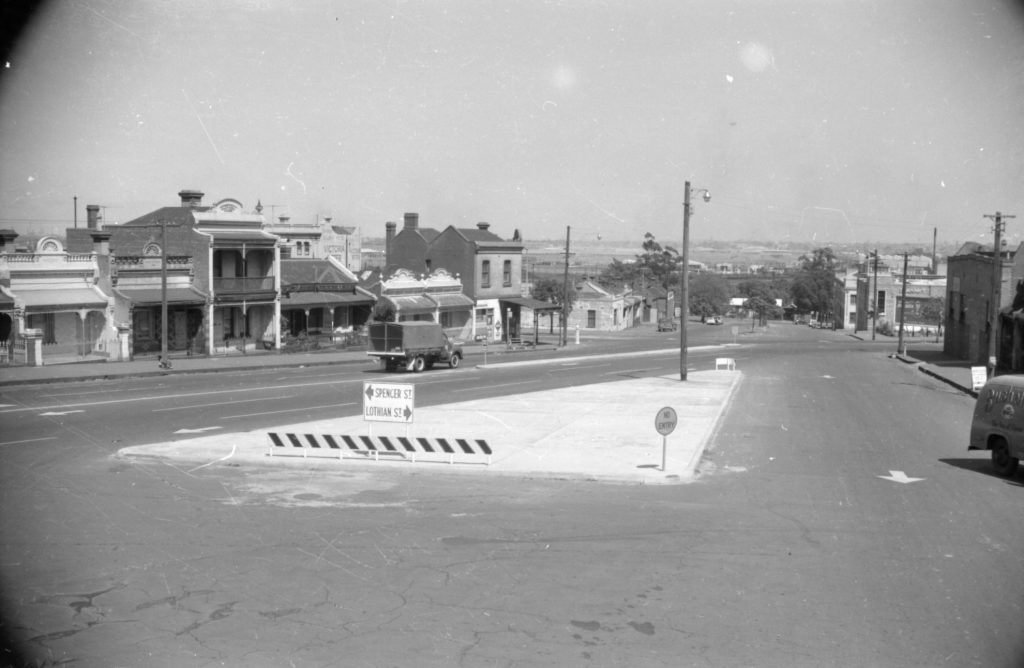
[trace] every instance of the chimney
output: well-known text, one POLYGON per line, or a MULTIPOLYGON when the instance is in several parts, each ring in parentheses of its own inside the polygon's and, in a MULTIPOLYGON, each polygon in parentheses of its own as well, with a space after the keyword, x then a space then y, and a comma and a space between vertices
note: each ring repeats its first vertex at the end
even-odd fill
POLYGON ((291 218, 287 215, 281 215, 277 218, 279 218, 279 224, 283 226, 288 225, 291 218))
POLYGON ((203 192, 196 190, 190 190, 187 189, 179 191, 178 194, 181 200, 181 207, 198 207, 202 205, 202 198, 205 194, 203 192))
POLYGON ((386 267, 390 265, 392 249, 392 243, 394 238, 397 225, 395 222, 390 221, 386 223, 385 251, 384 266, 386 267))
POLYGON ((477 228, 482 231, 488 231, 489 227, 490 227, 490 223, 486 222, 478 222, 477 224, 477 228))
POLYGON ((418 227, 418 213, 408 212, 404 214, 404 229, 412 230, 416 230, 418 227))
POLYGON ((99 219, 100 205, 90 204, 86 206, 87 216, 87 228, 91 230, 95 230, 99 229, 98 223, 99 219))

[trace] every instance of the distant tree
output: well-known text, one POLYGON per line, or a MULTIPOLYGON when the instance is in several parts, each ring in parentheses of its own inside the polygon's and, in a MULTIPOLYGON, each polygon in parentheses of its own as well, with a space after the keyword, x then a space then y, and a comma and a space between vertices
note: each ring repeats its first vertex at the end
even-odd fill
POLYGON ((750 298, 746 301, 745 306, 749 311, 753 313, 752 328, 756 322, 763 326, 766 324, 768 319, 777 319, 781 317, 781 309, 771 300, 758 295, 750 298))
POLYGON ((636 256, 637 262, 637 278, 642 272, 645 277, 650 277, 650 285, 657 284, 666 289, 672 284, 678 281, 678 263, 679 253, 671 246, 661 246, 652 234, 646 232, 642 246, 643 253, 636 256))
POLYGON ((534 283, 534 287, 529 292, 530 297, 555 304, 561 305, 567 302, 567 308, 568 312, 572 312, 572 306, 575 302, 575 288, 573 288, 571 280, 569 281, 568 294, 565 293, 565 282, 559 279, 542 279, 534 283))
POLYGON ((717 274, 702 273, 692 277, 689 286, 689 314, 698 315, 704 317, 723 313, 730 299, 728 282, 721 276, 717 274))
POLYGON ((938 334, 941 334, 942 327, 945 315, 945 302, 943 298, 935 297, 924 302, 920 308, 919 314, 923 324, 935 326, 938 334))
POLYGON ((598 284, 605 288, 616 290, 620 290, 624 286, 629 286, 635 289, 639 287, 642 282, 637 280, 640 273, 640 270, 635 263, 625 263, 617 259, 613 259, 612 262, 601 271, 596 280, 598 284))
MULTIPOLYGON (((571 313, 576 299, 576 292, 571 277, 567 294, 565 290, 564 280, 552 278, 543 278, 534 282, 530 294, 532 298, 561 306, 566 303, 566 314, 571 313)), ((549 312, 549 326, 553 332, 554 312, 549 312)))
POLYGON ((794 276, 790 288, 790 293, 799 313, 815 313, 822 317, 831 317, 835 296, 835 279, 836 259, 831 247, 814 249, 811 256, 800 256, 801 267, 794 276))
POLYGON ((769 300, 774 300, 774 291, 773 287, 769 282, 762 279, 750 279, 739 282, 736 288, 739 296, 749 299, 756 297, 760 297, 769 300))

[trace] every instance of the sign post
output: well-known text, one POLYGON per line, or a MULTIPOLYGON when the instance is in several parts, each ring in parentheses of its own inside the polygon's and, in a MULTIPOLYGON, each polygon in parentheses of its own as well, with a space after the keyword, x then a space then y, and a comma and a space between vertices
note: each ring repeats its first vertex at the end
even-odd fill
POLYGON ((677 425, 678 420, 677 415, 674 409, 670 407, 664 407, 658 411, 655 421, 656 430, 663 436, 662 464, 661 468, 662 472, 666 470, 667 436, 673 432, 677 425))

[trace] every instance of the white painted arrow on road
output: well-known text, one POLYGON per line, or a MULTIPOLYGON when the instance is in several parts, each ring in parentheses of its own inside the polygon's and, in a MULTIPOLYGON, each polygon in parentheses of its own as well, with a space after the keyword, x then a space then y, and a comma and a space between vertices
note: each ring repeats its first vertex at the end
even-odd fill
POLYGON ((45 412, 38 415, 40 416, 61 416, 76 413, 86 412, 83 410, 68 410, 70 411, 55 412, 57 411, 45 412))
POLYGON ((889 470, 890 476, 877 476, 880 478, 889 480, 905 484, 923 480, 926 480, 923 478, 915 478, 909 477, 902 471, 897 471, 889 470))
POLYGON ((221 429, 223 427, 216 426, 212 426, 214 427, 209 427, 193 429, 183 428, 176 431, 173 433, 178 434, 201 433, 203 432, 221 429))

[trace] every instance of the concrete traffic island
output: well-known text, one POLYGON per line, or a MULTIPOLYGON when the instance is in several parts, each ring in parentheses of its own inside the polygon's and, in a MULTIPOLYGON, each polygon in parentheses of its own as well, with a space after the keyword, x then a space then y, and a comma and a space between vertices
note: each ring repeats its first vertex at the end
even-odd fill
POLYGON ((162 458, 186 464, 186 471, 226 465, 313 469, 327 473, 350 470, 427 473, 431 472, 566 479, 645 484, 671 484, 692 480, 698 463, 743 375, 736 370, 692 371, 684 383, 674 376, 649 377, 418 408, 411 424, 368 422, 358 416, 281 426, 277 429, 228 434, 123 448, 114 456, 122 458, 162 458), (350 442, 379 442, 382 438, 395 445, 397 452, 355 454, 346 450, 340 437, 347 434, 350 442), (663 437, 654 427, 659 410, 671 406, 679 418, 675 429, 664 438, 665 467, 662 471, 663 437), (410 454, 397 445, 403 437, 407 447, 418 440, 435 444, 441 439, 452 445, 455 454, 419 452, 410 454), (313 434, 312 442, 325 443, 323 436, 332 436, 339 449, 302 447, 313 434), (490 454, 456 447, 457 438, 469 444, 485 441, 490 454), (268 434, 274 432, 284 444, 299 443, 290 447, 274 447, 268 434))

